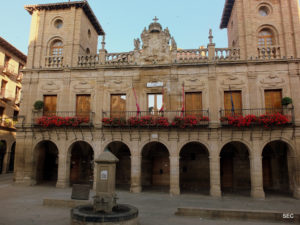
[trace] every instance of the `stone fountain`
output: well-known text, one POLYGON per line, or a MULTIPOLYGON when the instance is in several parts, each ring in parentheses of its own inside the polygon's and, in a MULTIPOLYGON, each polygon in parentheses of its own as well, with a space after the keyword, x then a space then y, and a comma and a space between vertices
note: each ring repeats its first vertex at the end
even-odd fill
POLYGON ((76 207, 71 210, 71 225, 129 225, 138 225, 138 209, 130 205, 124 204, 117 204, 117 198, 115 190, 116 164, 119 160, 110 152, 106 150, 95 161, 96 165, 96 174, 94 178, 96 181, 96 193, 93 204, 89 205, 80 206, 76 207))

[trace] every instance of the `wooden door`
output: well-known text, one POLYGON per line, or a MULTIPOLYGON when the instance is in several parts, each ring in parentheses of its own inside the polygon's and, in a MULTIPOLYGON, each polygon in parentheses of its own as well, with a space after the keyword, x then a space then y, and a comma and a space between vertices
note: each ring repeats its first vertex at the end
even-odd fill
POLYGON ((46 116, 52 116, 56 115, 57 98, 57 95, 45 95, 44 98, 44 104, 43 115, 46 116))
POLYGON ((90 95, 77 95, 76 98, 76 115, 77 117, 88 118, 89 120, 90 116, 90 95))
POLYGON ((224 93, 224 102, 225 116, 242 115, 242 95, 241 91, 227 91, 225 92, 224 93))
POLYGON ((272 182, 271 165, 271 158, 267 157, 264 157, 262 161, 263 165, 263 187, 266 188, 270 188, 272 186, 272 182))
POLYGON ((265 101, 266 113, 269 114, 278 113, 282 113, 282 103, 281 105, 282 97, 282 90, 266 90, 265 93, 265 101))
POLYGON ((115 95, 111 95, 111 110, 110 108, 111 114, 111 118, 126 118, 126 95, 122 94, 117 94, 115 95))
POLYGON ((202 114, 202 93, 200 92, 195 92, 193 93, 186 93, 185 96, 185 107, 186 115, 195 115, 202 114))
POLYGON ((229 157, 223 157, 225 158, 221 158, 221 184, 222 188, 233 188, 233 158, 229 157))

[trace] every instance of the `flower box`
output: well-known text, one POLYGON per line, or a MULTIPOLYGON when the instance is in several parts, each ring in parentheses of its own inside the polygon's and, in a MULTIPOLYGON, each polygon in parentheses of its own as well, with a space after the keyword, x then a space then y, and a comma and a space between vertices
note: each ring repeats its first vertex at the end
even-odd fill
POLYGON ((39 117, 36 121, 36 124, 45 128, 50 127, 57 127, 68 126, 77 127, 80 125, 89 123, 90 121, 88 117, 64 117, 54 116, 46 117, 48 116, 44 116, 40 118, 39 117))

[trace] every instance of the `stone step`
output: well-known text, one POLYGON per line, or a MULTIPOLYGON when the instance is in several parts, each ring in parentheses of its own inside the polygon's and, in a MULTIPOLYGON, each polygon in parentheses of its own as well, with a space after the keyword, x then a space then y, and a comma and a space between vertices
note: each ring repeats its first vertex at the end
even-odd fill
POLYGON ((231 209, 225 209, 203 208, 193 208, 187 207, 185 208, 178 208, 174 215, 182 216, 186 216, 199 217, 207 219, 215 219, 234 220, 251 221, 272 222, 280 222, 292 224, 300 224, 300 214, 289 212, 270 211, 264 210, 253 210, 231 209))

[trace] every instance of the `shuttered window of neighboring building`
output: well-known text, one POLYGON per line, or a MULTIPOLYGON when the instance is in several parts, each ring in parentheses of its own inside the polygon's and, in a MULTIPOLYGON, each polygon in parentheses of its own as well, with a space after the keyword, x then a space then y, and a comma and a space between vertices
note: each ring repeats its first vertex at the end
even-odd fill
POLYGON ((281 105, 282 97, 282 90, 278 89, 280 90, 265 90, 265 101, 266 113, 278 113, 276 112, 282 113, 282 103, 281 105))
POLYGON ((238 115, 242 115, 242 92, 240 91, 225 91, 224 94, 224 102, 225 116, 238 115))
POLYGON ((185 96, 185 110, 187 115, 191 115, 200 114, 202 109, 202 93, 200 92, 195 92, 191 93, 186 93, 185 96))
POLYGON ((44 104, 43 115, 46 116, 52 116, 56 115, 57 96, 58 95, 44 95, 44 104))
POLYGON ((126 118, 126 95, 124 94, 112 94, 111 97, 111 105, 110 109, 111 113, 111 118, 126 118))
POLYGON ((76 95, 76 116, 79 117, 90 118, 90 100, 91 96, 89 95, 76 95))

